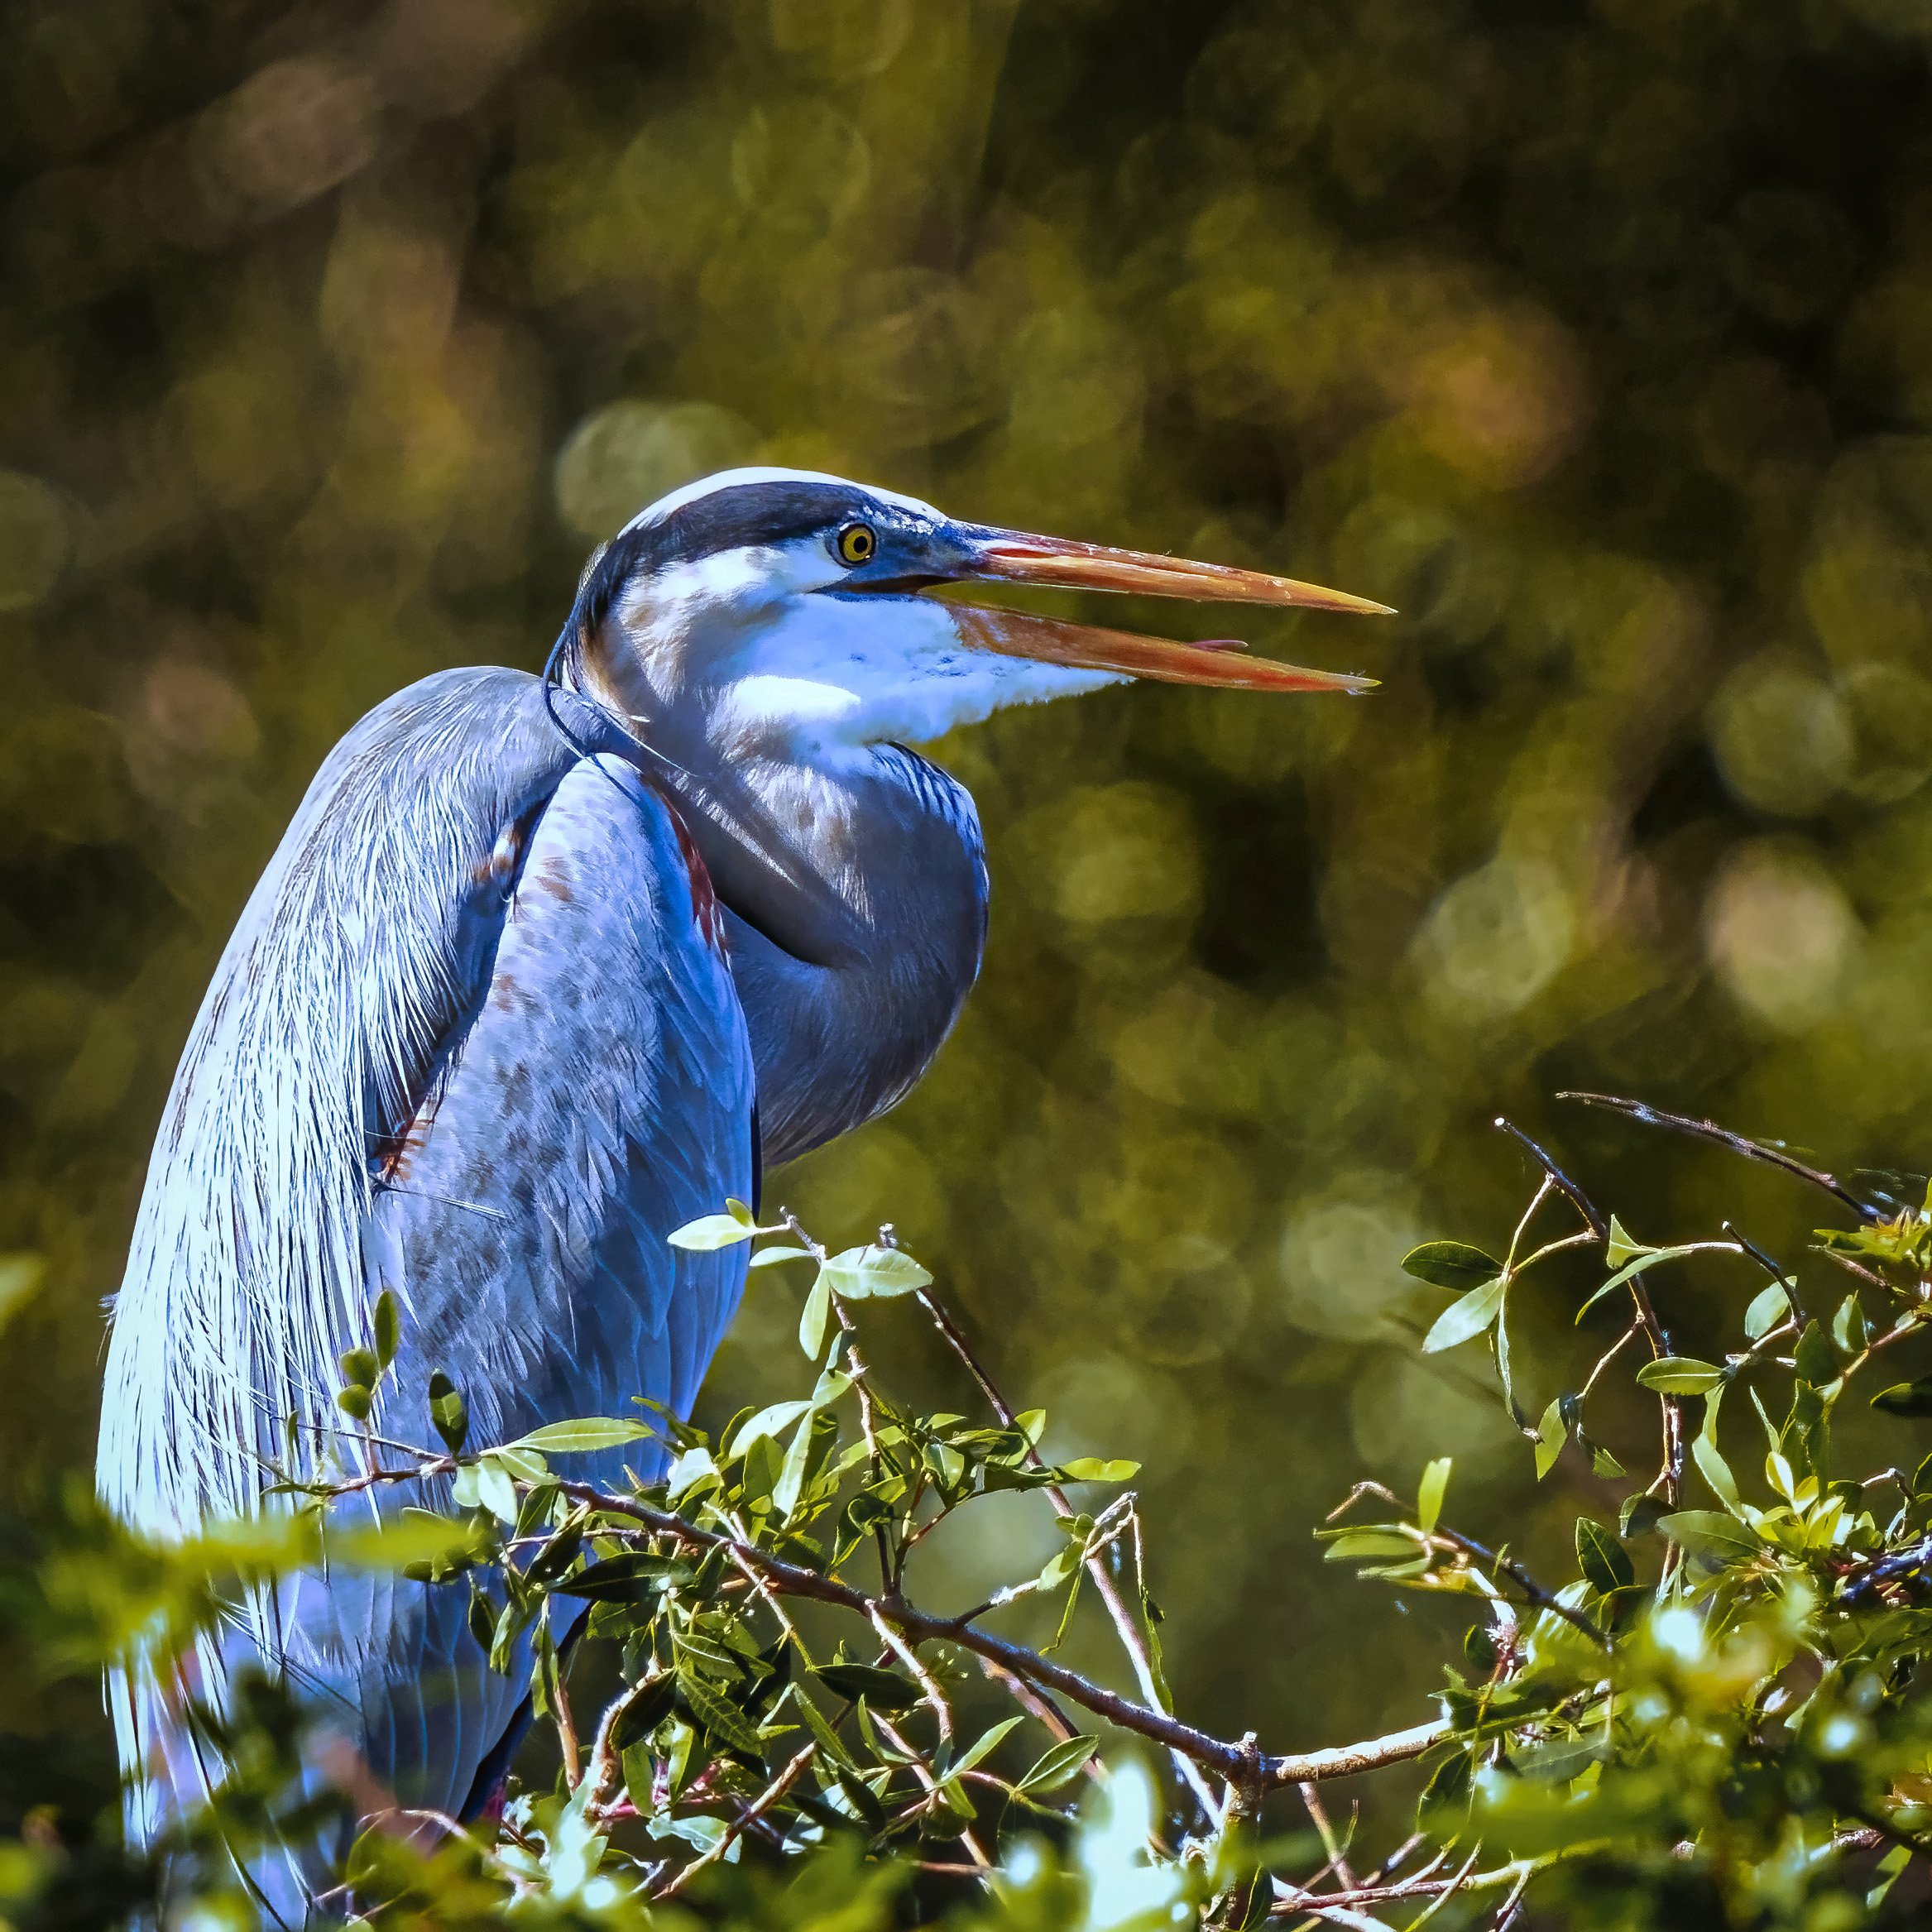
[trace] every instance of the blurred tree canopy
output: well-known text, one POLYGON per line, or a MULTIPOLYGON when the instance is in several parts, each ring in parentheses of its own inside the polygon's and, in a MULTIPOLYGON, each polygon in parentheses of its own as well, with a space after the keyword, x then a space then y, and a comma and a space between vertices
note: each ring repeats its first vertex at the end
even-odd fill
MULTIPOLYGON (((1490 1227, 1520 1196, 1524 1163, 1487 1125, 1497 1111, 1591 1158, 1654 1242, 1722 1209, 1775 1250, 1815 1218, 1772 1174, 1737 1172, 1553 1103, 1556 1089, 1606 1086, 1814 1146, 1824 1166, 1927 1166, 1932 976, 1932 21, 1915 0, 1256 0, 1177 7, 1151 0, 11 1, 0 36, 0 1244, 19 1314, 0 1366, 0 1494, 22 1548, 92 1447, 101 1328, 173 1063, 227 930, 321 755, 370 703, 444 664, 541 662, 586 550, 663 488, 745 459, 832 468, 989 520, 1275 568, 1387 600, 1400 620, 1261 619, 1253 641, 1384 680, 1367 700, 1267 701, 1143 688, 994 722, 939 748, 986 818, 995 899, 986 978, 934 1076, 901 1111, 772 1185, 841 1239, 888 1211, 955 1287, 1016 1397, 1050 1407, 1066 1441, 1156 1456, 1172 1668, 1184 1704, 1310 1743, 1370 1728, 1434 1679, 1449 1644, 1381 1599, 1317 1589, 1311 1524, 1356 1474, 1401 1475, 1451 1440, 1460 1476, 1567 1532, 1589 1467, 1566 1460, 1545 1487, 1482 1381, 1412 1350, 1437 1307, 1397 1266, 1421 1234, 1490 1227)), ((97 1714, 4 1681, 0 1731, 65 1739, 74 1802, 109 1792, 97 1714)), ((719 1417, 757 1395, 798 1315, 783 1287, 758 1287, 706 1399, 719 1417)), ((1567 1311, 1522 1313, 1517 1373, 1539 1409, 1573 1359, 1567 1311)), ((1049 1519, 1016 1498, 994 1556, 1053 1546, 1049 1519)), ((908 1332, 895 1373, 943 1387, 947 1365, 908 1332)), ((1915 1460, 1912 1423, 1876 1417, 1873 1454, 1915 1460)), ((1671 1314, 1695 1348, 1705 1290, 1686 1270, 1671 1314)))

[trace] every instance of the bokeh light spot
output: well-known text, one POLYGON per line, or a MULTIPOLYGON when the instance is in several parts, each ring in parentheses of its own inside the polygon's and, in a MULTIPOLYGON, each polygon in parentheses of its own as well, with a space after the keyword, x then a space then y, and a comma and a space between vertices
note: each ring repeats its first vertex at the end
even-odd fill
POLYGON ((703 402, 661 403, 628 400, 607 404, 583 419, 568 439, 556 461, 553 482, 559 514, 568 528, 592 540, 606 539, 660 496, 707 472, 745 461, 755 443, 754 431, 731 411, 703 402))
POLYGON ((1788 660, 1767 654, 1742 665, 1722 687, 1712 710, 1712 745, 1726 782, 1737 796, 1760 810, 1795 818, 1812 815, 1848 782, 1853 770, 1853 737, 1843 708, 1831 687, 1788 660))
POLYGON ((1576 932, 1571 899, 1556 869, 1545 861, 1500 857, 1453 883, 1437 900, 1418 936, 1418 950, 1430 976, 1429 990, 1441 1005, 1464 1009, 1474 1017, 1499 1017, 1518 1011, 1541 993, 1570 959, 1576 932))
POLYGON ((1752 841, 1730 853, 1709 887, 1704 914, 1707 951, 1720 979, 1739 1003, 1776 1028, 1800 1031, 1839 1004, 1862 938, 1862 928, 1841 889, 1811 853, 1771 841, 1752 841))

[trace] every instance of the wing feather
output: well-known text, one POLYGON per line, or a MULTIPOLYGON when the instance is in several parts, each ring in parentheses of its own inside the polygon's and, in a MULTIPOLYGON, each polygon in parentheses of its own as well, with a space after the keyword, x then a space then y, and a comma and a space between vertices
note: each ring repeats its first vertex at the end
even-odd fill
MULTIPOLYGON (((440 1368, 467 1387, 479 1442, 579 1412, 623 1412, 635 1394, 688 1405, 742 1288, 743 1254, 690 1256, 667 1246, 670 1230, 751 1187, 752 1064, 728 966, 699 924, 672 813, 620 755, 629 741, 611 722, 579 706, 573 731, 600 755, 583 759, 548 723, 534 679, 473 671, 426 680, 371 715, 328 760, 231 940, 189 1041, 157 1145, 114 1324, 98 1469, 103 1496, 127 1519, 158 1533, 259 1504, 262 1456, 283 1453, 280 1418, 295 1416, 308 1443, 331 1443, 337 1353, 366 1341, 376 1295, 393 1287, 405 1316, 396 1384, 383 1396, 382 1431, 429 1445, 426 1380, 440 1368)), ((205 1647, 196 1669, 209 1690, 250 1659, 263 1659, 311 1691, 372 1776, 407 1802, 453 1810, 515 1719, 523 1684, 490 1674, 466 1626, 467 1590, 341 1575, 290 1579, 205 1647)), ((142 1836, 201 1779, 161 1687, 140 1671, 113 1699, 126 1763, 159 1773, 130 1819, 142 1836)), ((294 1908, 274 1860, 261 1874, 278 1916, 294 1908)))

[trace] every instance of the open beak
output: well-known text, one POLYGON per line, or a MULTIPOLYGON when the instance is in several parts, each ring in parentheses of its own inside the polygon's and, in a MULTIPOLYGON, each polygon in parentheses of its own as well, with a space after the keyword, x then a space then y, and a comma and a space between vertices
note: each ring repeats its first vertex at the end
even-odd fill
MULTIPOLYGON (((1293 667, 1245 655, 1239 640, 1193 644, 1134 635, 1008 609, 952 603, 964 642, 991 651, 1158 681, 1248 690, 1361 692, 1375 685, 1373 678, 1293 667)), ((1235 568, 1022 533, 990 530, 977 542, 965 575, 1048 587, 1368 614, 1393 614, 1388 606, 1321 587, 1235 568)))

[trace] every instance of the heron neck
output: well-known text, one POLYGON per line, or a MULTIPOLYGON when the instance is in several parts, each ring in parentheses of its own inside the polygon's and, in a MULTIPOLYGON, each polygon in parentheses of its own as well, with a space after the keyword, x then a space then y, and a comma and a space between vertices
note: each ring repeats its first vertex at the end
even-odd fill
POLYGON ((884 1111, 904 1095, 937 1054, 978 972, 985 935, 986 877, 978 815, 965 789, 919 755, 895 745, 832 745, 723 716, 724 707, 683 702, 652 679, 646 652, 610 650, 600 638, 573 664, 573 681, 645 740, 666 762, 653 777, 676 799, 727 915, 727 942, 755 1062, 764 1157, 770 1166, 796 1157, 884 1111))
POLYGON ((978 822, 969 794, 936 767, 899 747, 880 747, 860 817, 869 834, 861 847, 845 846, 836 887, 856 922, 852 940, 808 957, 725 898, 729 953, 755 1062, 764 1159, 771 1167, 803 1154, 894 1105, 923 1076, 943 1043, 978 973, 985 937, 986 877, 978 822))

